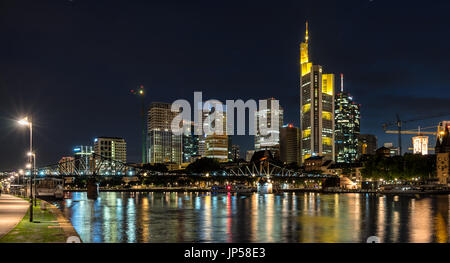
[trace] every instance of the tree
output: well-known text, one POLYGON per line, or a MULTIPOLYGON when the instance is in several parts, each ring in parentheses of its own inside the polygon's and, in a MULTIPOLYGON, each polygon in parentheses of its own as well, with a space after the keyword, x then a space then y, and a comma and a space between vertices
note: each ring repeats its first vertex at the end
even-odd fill
POLYGON ((187 166, 186 171, 192 173, 203 173, 217 171, 221 170, 220 164, 217 159, 209 158, 201 158, 192 163, 187 166))
POLYGON ((377 179, 394 180, 395 178, 403 180, 410 180, 414 178, 427 178, 435 174, 436 166, 435 155, 428 155, 424 156, 416 154, 410 154, 408 153, 403 156, 399 156, 387 157, 374 155, 372 156, 366 156, 363 161, 363 165, 362 174, 364 178, 377 179))
POLYGON ((167 172, 168 170, 166 166, 166 165, 160 163, 152 164, 147 163, 143 165, 143 169, 151 171, 162 172, 167 172))

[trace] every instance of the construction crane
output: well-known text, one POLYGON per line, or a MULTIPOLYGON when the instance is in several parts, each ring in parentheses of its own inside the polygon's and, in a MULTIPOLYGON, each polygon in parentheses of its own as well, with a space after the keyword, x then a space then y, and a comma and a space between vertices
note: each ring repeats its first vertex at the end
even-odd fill
POLYGON ((141 115, 140 113, 142 120, 142 163, 146 163, 146 147, 147 149, 146 142, 147 142, 145 126, 145 90, 143 85, 140 85, 136 90, 132 89, 130 92, 135 95, 139 96, 141 99, 141 115))
MULTIPOLYGON (((432 135, 436 136, 437 134, 437 132, 423 131, 423 130, 427 129, 436 128, 439 126, 433 126, 422 128, 419 126, 418 130, 411 130, 401 131, 401 134, 407 134, 424 135, 432 135)), ((399 132, 400 131, 386 130, 385 133, 392 134, 398 134, 399 132)))
MULTIPOLYGON (((433 126, 422 128, 419 126, 417 130, 410 130, 402 131, 399 133, 399 131, 390 130, 386 130, 385 133, 391 134, 410 134, 419 136, 426 135, 433 135, 435 136, 439 133, 435 132, 425 131, 422 130, 429 129, 433 129, 431 128, 437 129, 438 126, 433 126)), ((430 147, 427 146, 427 148, 426 152, 428 152, 428 150, 435 150, 434 148, 430 147)), ((426 139, 427 145, 428 143, 428 136, 425 137, 427 137, 426 139)), ((408 150, 414 150, 414 148, 408 148, 408 150)), ((413 141, 413 145, 415 145, 414 142, 414 138, 413 141)))
POLYGON ((397 112, 396 117, 396 121, 392 122, 384 123, 382 128, 386 131, 388 127, 392 127, 395 126, 397 127, 397 131, 391 131, 386 133, 397 133, 398 135, 398 139, 399 155, 402 155, 402 146, 401 141, 402 129, 402 125, 406 123, 420 121, 424 120, 437 118, 441 117, 450 116, 448 113, 425 117, 413 119, 408 120, 404 121, 401 120, 399 115, 397 112))

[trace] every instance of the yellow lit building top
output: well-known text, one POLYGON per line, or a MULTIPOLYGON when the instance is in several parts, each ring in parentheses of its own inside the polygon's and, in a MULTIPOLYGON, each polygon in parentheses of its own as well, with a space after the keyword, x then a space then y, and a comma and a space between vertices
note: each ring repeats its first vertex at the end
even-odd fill
POLYGON ((302 42, 300 45, 300 58, 301 70, 302 76, 306 75, 307 74, 311 71, 312 63, 309 63, 308 42, 309 37, 308 34, 308 23, 306 22, 305 42, 302 42))
POLYGON ((322 77, 322 93, 328 94, 328 95, 332 96, 334 92, 334 74, 323 74, 322 77))

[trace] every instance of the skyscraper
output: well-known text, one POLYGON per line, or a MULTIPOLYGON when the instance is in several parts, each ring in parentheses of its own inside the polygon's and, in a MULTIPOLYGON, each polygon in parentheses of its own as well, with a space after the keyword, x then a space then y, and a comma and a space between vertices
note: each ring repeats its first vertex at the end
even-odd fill
POLYGON ((176 117, 179 112, 178 111, 172 112, 170 103, 154 102, 150 105, 148 112, 148 124, 149 154, 149 162, 153 164, 156 163, 171 163, 182 164, 182 135, 175 135, 172 133, 171 126, 172 120, 176 117))
MULTIPOLYGON (((217 133, 207 134, 200 135, 199 140, 199 152, 202 157, 212 158, 217 159, 222 162, 228 161, 229 157, 229 137, 226 132, 228 131, 226 114, 227 114, 225 105, 222 110, 218 109, 213 109, 221 113, 221 119, 218 114, 215 119, 211 121, 212 128, 215 128, 216 123, 218 126, 221 121, 223 129, 222 134, 217 133)), ((204 128, 210 125, 207 118, 213 111, 212 107, 208 110, 204 110, 202 114, 202 123, 204 128)))
POLYGON ((183 139, 182 145, 183 149, 183 162, 186 163, 192 162, 193 159, 199 156, 199 136, 195 134, 195 130, 193 121, 188 123, 186 122, 183 127, 184 127, 184 131, 182 139, 183 139))
POLYGON ((283 124, 283 109, 281 106, 277 109, 273 108, 271 102, 275 100, 274 98, 266 98, 267 106, 267 110, 260 109, 255 113, 256 115, 255 119, 257 128, 255 138, 255 151, 267 150, 271 151, 274 157, 279 159, 280 155, 280 130, 283 124), (260 124, 266 128, 267 128, 267 134, 263 135, 259 128, 260 124), (272 120, 272 114, 278 116, 278 125, 275 125, 274 120, 272 120), (263 122, 266 121, 266 123, 263 122), (267 127, 264 126, 267 125, 267 127))
POLYGON ((293 124, 289 124, 282 127, 280 133, 280 160, 285 163, 288 164, 294 163, 298 164, 300 155, 299 154, 299 147, 300 139, 299 128, 293 126, 293 124))
POLYGON ((328 160, 334 160, 335 151, 334 136, 334 74, 323 74, 323 68, 319 65, 315 65, 310 61, 309 52, 309 46, 308 23, 306 24, 305 42, 300 43, 300 114, 301 136, 301 164, 306 159, 312 156, 323 156, 328 160))
POLYGON ((94 140, 94 152, 97 156, 100 155, 100 156, 125 163, 127 162, 127 158, 126 143, 123 138, 115 137, 99 137, 94 140))
POLYGON ((116 161, 126 163, 127 159, 126 143, 123 138, 113 137, 99 137, 94 140, 94 160, 93 167, 99 171, 99 174, 106 175, 114 175, 118 173, 121 173, 120 169, 115 168, 119 166, 116 161))
POLYGON ((341 89, 335 98, 335 142, 336 162, 341 163, 354 163, 358 158, 358 137, 360 133, 360 105, 355 103, 352 96, 348 92, 344 92, 343 87, 343 76, 341 73, 341 89))
POLYGON ((73 148, 74 156, 75 169, 81 174, 87 174, 91 171, 93 167, 92 162, 93 158, 92 157, 92 153, 94 153, 93 146, 85 146, 81 145, 73 148))
POLYGON ((233 144, 231 147, 231 155, 229 159, 233 161, 234 162, 235 162, 240 159, 240 146, 238 145, 233 144))

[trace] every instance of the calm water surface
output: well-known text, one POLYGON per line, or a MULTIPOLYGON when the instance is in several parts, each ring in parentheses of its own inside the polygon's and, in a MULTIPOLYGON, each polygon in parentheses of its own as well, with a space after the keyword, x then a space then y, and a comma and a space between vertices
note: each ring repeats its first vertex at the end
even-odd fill
POLYGON ((130 193, 102 192, 97 200, 88 200, 85 192, 70 193, 70 198, 58 204, 60 208, 70 220, 84 242, 365 242, 367 237, 376 235, 384 242, 448 242, 450 238, 449 215, 450 195, 438 195, 425 197, 381 196, 362 194, 325 194, 311 193, 259 194, 255 193, 246 195, 199 193, 130 193))

